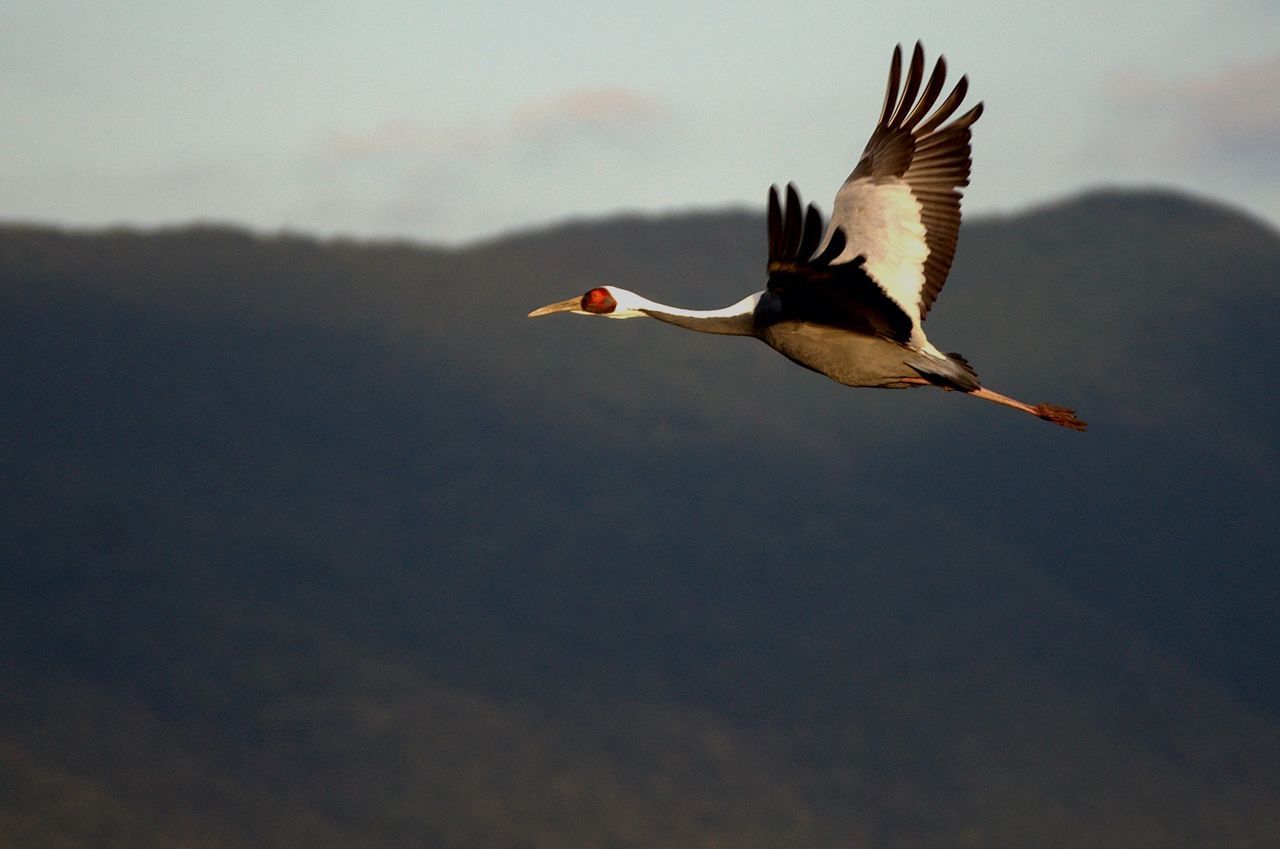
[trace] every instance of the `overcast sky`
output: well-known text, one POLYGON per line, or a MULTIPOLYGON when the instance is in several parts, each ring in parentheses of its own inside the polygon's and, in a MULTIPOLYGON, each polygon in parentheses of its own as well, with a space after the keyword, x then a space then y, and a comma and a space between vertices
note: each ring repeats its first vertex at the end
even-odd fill
POLYGON ((987 109, 975 132, 975 162, 967 212, 1011 211, 1100 184, 1179 186, 1241 207, 1280 223, 1280 0, 1079 0, 1073 3, 845 2, 506 2, 359 2, 132 0, 85 2, 6 0, 0 7, 0 219, 82 225, 225 221, 261 229, 456 242, 554 221, 618 211, 762 206, 768 185, 793 180, 826 210, 878 115, 891 48, 923 39, 929 58, 944 52, 955 77, 964 72, 987 109))

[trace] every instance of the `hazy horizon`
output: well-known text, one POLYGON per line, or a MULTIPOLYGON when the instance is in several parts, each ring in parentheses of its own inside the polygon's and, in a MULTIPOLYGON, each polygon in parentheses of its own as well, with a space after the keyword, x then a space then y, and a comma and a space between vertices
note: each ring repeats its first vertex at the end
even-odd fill
MULTIPOLYGON (((295 237, 323 242, 351 242, 371 245, 400 243, 429 249, 464 250, 479 248, 511 238, 520 238, 580 225, 590 226, 630 218, 647 221, 677 218, 739 214, 764 216, 764 204, 735 203, 718 205, 675 207, 664 209, 620 209, 589 214, 568 214, 563 217, 512 225, 512 229, 456 240, 433 240, 419 237, 378 234, 356 234, 339 231, 329 232, 298 227, 271 228, 233 219, 194 218, 144 224, 125 221, 79 224, 33 218, 0 218, 0 226, 28 227, 73 233, 103 233, 115 231, 147 233, 206 228, 243 231, 262 238, 295 237)), ((1084 187, 1040 200, 1032 199, 1008 209, 965 212, 962 231, 975 225, 1015 218, 1073 204, 1098 195, 1166 195, 1183 198, 1240 215, 1280 234, 1280 223, 1230 200, 1171 185, 1110 183, 1084 187)), ((825 212, 825 205, 813 200, 825 212)), ((963 235, 959 251, 963 251, 963 235)))

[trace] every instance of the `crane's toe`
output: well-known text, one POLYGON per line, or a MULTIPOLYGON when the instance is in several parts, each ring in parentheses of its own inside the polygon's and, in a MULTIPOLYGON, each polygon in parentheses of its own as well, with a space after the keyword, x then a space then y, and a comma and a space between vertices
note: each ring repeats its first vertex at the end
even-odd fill
POLYGON ((1077 418, 1074 410, 1052 404, 1042 403, 1033 407, 1035 415, 1045 420, 1064 427, 1082 432, 1087 430, 1087 423, 1077 418))

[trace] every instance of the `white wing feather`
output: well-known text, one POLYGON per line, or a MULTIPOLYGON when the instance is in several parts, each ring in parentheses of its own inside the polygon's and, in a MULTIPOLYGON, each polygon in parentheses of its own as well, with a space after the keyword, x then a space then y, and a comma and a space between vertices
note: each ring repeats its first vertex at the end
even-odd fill
POLYGON ((970 127, 982 113, 982 103, 943 127, 967 94, 967 79, 962 77, 943 103, 932 109, 945 82, 946 62, 940 57, 922 91, 924 61, 922 46, 917 42, 900 97, 902 48, 895 49, 881 117, 855 169, 837 193, 824 246, 836 227, 844 232, 848 245, 835 262, 851 261, 860 255, 865 257, 865 270, 912 321, 914 346, 933 352, 920 326, 951 268, 960 221, 960 187, 967 185, 970 165, 970 127))
POLYGON ((836 262, 848 262, 860 255, 866 257, 864 269, 912 320, 918 331, 921 323, 920 296, 925 284, 924 265, 928 255, 921 205, 904 181, 897 179, 877 183, 871 177, 848 180, 837 194, 832 215, 831 226, 838 226, 845 232, 848 244, 836 262))

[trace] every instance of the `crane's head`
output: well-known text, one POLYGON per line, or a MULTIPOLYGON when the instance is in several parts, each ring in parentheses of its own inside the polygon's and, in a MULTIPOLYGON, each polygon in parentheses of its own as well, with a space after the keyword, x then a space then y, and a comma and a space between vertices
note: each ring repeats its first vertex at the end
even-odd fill
POLYGON ((585 315, 597 315, 612 318, 628 318, 643 317, 647 314, 640 308, 650 303, 634 293, 614 286, 599 286, 591 289, 582 295, 544 306, 530 312, 527 317, 536 317, 561 312, 568 312, 585 315))

